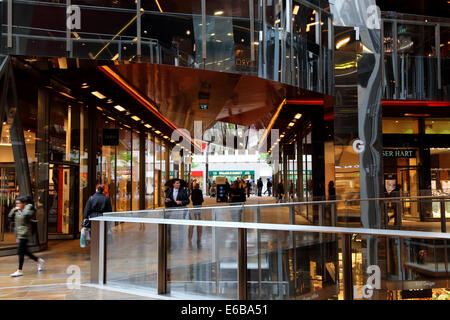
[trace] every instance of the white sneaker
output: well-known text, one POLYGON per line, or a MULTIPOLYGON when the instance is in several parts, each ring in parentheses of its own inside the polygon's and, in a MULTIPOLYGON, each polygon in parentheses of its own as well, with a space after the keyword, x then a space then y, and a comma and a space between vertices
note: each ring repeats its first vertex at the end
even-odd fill
POLYGON ((19 270, 17 270, 17 271, 9 275, 12 277, 16 277, 23 276, 23 272, 19 270))
POLYGON ((43 259, 39 258, 38 261, 38 271, 42 271, 44 269, 44 265, 45 261, 43 259))

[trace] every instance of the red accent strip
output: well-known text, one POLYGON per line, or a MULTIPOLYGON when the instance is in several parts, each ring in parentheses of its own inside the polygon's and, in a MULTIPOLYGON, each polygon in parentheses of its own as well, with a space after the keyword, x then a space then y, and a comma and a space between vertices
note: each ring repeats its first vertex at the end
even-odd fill
POLYGON ((450 107, 450 102, 446 101, 430 101, 410 100, 382 100, 382 106, 406 106, 437 107, 450 107))
POLYGON ((309 100, 287 100, 286 104, 303 105, 324 105, 324 100, 322 99, 311 99, 309 100))

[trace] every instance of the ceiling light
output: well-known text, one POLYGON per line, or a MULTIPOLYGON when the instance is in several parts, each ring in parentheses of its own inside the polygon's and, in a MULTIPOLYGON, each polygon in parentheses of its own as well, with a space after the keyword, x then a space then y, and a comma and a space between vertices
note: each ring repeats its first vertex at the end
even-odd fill
POLYGON ((82 89, 85 89, 90 87, 87 83, 83 83, 81 86, 82 89))
POLYGON ((94 91, 90 93, 100 99, 104 99, 107 97, 105 96, 99 92, 98 91, 94 91))
POLYGON ((113 101, 112 99, 111 99, 109 99, 105 102, 109 104, 114 102, 113 101))
POLYGON ((115 109, 121 112, 125 111, 126 109, 119 105, 117 105, 113 107, 115 108, 115 109))
POLYGON ((346 37, 348 38, 345 38, 339 41, 336 45, 336 49, 339 49, 350 41, 350 37, 346 37))
POLYGON ((149 128, 153 127, 151 125, 147 124, 145 124, 145 127, 149 128))
POLYGON ((160 134, 161 132, 158 130, 155 131, 156 134, 160 134))
POLYGON ((175 143, 175 141, 174 140, 170 140, 171 143, 175 143))
POLYGON ((218 11, 214 12, 214 15, 217 16, 223 15, 224 12, 220 10, 221 11, 218 11))
POLYGON ((142 120, 140 118, 136 116, 132 116, 131 118, 136 121, 142 120))
POLYGON ((292 127, 296 124, 294 122, 290 122, 288 126, 291 127, 292 127))
POLYGON ((131 129, 131 127, 129 126, 124 124, 124 126, 131 129))
POLYGON ((116 61, 119 57, 119 53, 117 53, 114 55, 115 56, 111 58, 112 61, 116 61))
POLYGON ((97 106, 97 108, 98 110, 103 111, 103 109, 101 107, 97 106))
POLYGON ((283 134, 279 136, 281 137, 279 138, 282 138, 286 135, 283 134))
POLYGON ((295 117, 295 119, 300 119, 302 116, 302 114, 296 114, 295 117))
POLYGON ((107 118, 113 121, 117 120, 111 117, 107 116, 107 118))
POLYGON ((170 138, 167 136, 163 136, 163 138, 168 139, 170 138))
POLYGON ((300 8, 300 6, 299 5, 295 5, 293 11, 293 15, 297 15, 300 8))

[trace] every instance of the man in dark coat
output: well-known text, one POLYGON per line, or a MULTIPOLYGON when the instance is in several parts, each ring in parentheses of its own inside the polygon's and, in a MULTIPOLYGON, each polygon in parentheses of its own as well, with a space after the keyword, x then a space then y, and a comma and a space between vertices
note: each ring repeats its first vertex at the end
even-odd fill
POLYGON ((181 184, 180 180, 175 180, 173 184, 173 187, 168 190, 166 195, 165 204, 167 208, 174 207, 183 207, 187 206, 190 202, 189 197, 185 189, 180 188, 181 184))
POLYGON ((103 193, 105 189, 104 184, 99 184, 96 189, 96 193, 89 198, 86 204, 84 211, 84 217, 85 219, 89 218, 93 218, 98 216, 102 216, 106 212, 112 212, 112 207, 110 199, 103 193))
POLYGON ((257 184, 258 196, 261 197, 262 195, 263 183, 261 178, 259 178, 257 182, 257 184))
MULTIPOLYGON (((188 194, 184 188, 181 188, 181 182, 179 179, 175 179, 173 182, 172 188, 168 189, 166 193, 165 204, 166 208, 181 208, 187 206, 190 202, 188 194)), ((168 237, 167 244, 170 249, 175 249, 177 240, 175 244, 171 245, 171 237, 174 236, 171 232, 171 225, 167 225, 168 237)), ((173 211, 174 218, 182 219, 183 217, 179 215, 181 214, 185 215, 187 213, 183 212, 173 211)), ((179 226, 178 231, 179 238, 177 242, 182 242, 183 234, 181 226, 179 226)), ((171 214, 169 211, 169 215, 171 214)))

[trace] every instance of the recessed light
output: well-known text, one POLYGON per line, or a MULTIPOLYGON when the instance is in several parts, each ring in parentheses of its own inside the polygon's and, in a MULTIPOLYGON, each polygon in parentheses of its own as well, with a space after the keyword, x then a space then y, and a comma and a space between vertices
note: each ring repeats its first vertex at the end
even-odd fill
POLYGON ((97 106, 97 108, 98 110, 103 111, 103 109, 101 107, 97 106))
POLYGON ((111 99, 109 99, 105 102, 109 104, 114 102, 113 101, 112 99, 111 99))
POLYGON ((290 122, 288 126, 291 127, 292 127, 296 124, 294 122, 290 122))
POLYGON ((111 117, 107 116, 107 118, 113 121, 117 120, 111 117))
POLYGON ((136 121, 142 120, 140 118, 136 116, 132 116, 131 118, 136 121))
POLYGON ((158 130, 155 131, 156 134, 160 134, 161 132, 158 130))
POLYGON ((90 93, 100 99, 104 99, 107 97, 105 96, 99 92, 98 91, 94 91, 90 93))
POLYGON ((302 116, 302 114, 296 114, 295 117, 295 119, 300 119, 302 116))
POLYGON ((87 83, 83 83, 81 86, 81 88, 85 89, 90 87, 87 83))
POLYGON ((115 105, 117 106, 114 106, 114 108, 121 112, 125 111, 126 109, 119 105, 115 105))
POLYGON ((223 15, 224 12, 220 10, 213 13, 215 14, 213 15, 218 16, 223 15))
POLYGON ((149 128, 153 127, 151 125, 147 124, 145 124, 145 127, 149 128))

